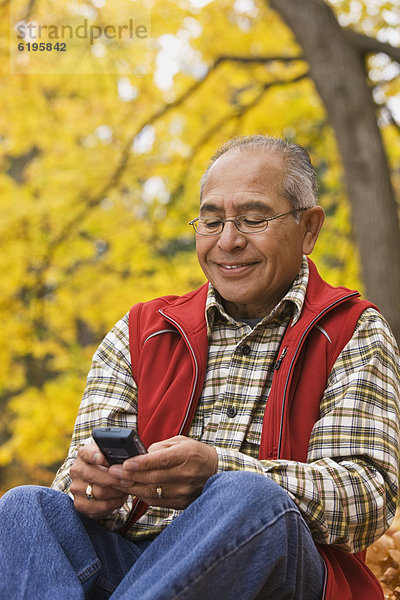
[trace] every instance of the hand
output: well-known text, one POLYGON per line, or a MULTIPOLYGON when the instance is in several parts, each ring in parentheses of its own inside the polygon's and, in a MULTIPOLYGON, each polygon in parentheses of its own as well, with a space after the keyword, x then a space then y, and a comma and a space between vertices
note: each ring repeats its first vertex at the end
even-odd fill
POLYGON ((114 479, 109 472, 109 466, 105 458, 99 450, 97 445, 94 443, 80 447, 75 461, 70 470, 71 482, 70 490, 73 495, 75 508, 80 512, 91 518, 96 519, 105 517, 112 513, 115 509, 119 508, 123 505, 127 498, 128 493, 117 489, 112 486, 119 485, 118 479, 114 479), (94 499, 89 500, 86 495, 86 488, 90 483, 92 486, 94 499))
POLYGON ((148 450, 148 454, 141 455, 128 459, 121 465, 111 465, 110 470, 110 476, 120 479, 118 489, 122 492, 134 495, 147 504, 177 509, 184 509, 196 498, 200 495, 204 486, 209 478, 216 473, 218 460, 216 450, 211 446, 184 436, 178 436, 151 445, 148 450), (157 492, 157 488, 162 490, 161 498, 157 492))

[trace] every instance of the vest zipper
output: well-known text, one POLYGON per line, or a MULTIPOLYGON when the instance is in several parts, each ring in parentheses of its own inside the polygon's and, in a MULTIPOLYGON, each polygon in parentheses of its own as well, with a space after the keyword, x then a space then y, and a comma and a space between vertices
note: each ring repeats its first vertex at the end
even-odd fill
MULTIPOLYGON (((298 351, 302 344, 305 337, 317 321, 327 312, 336 306, 351 298, 359 295, 358 292, 354 292, 333 302, 319 313, 310 323, 305 330, 302 335, 293 354, 286 378, 283 396, 280 425, 277 456, 278 460, 280 457, 282 445, 283 429, 283 422, 285 405, 287 400, 287 396, 289 380, 298 351)), ((281 363, 278 359, 278 370, 281 363)), ((287 346, 282 353, 287 350, 287 346)), ((284 358, 281 354, 281 359, 284 358)))
MULTIPOLYGON (((178 434, 182 434, 185 429, 191 409, 198 380, 198 375, 199 369, 197 360, 192 346, 182 327, 174 320, 163 313, 161 309, 159 309, 159 313, 166 319, 174 325, 185 339, 187 346, 192 354, 195 366, 195 378, 187 410, 180 428, 178 434)), ((135 504, 132 508, 126 522, 117 531, 123 534, 128 530, 132 522, 141 503, 137 498, 135 504)), ((152 335, 155 335, 167 332, 167 329, 162 331, 152 335)))
POLYGON ((185 429, 189 415, 191 411, 194 396, 198 381, 198 375, 199 371, 198 362, 195 353, 191 344, 186 334, 183 329, 175 320, 168 316, 159 308, 159 313, 166 319, 170 322, 178 329, 185 340, 186 344, 190 351, 192 355, 194 361, 195 369, 195 378, 192 389, 191 395, 189 401, 187 410, 183 420, 182 424, 178 433, 181 434, 185 429))

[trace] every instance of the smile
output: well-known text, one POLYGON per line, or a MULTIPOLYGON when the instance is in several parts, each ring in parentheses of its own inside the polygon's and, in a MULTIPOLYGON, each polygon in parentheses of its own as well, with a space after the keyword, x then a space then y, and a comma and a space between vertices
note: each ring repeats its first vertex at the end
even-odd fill
POLYGON ((220 264, 221 267, 228 269, 236 269, 249 266, 256 263, 243 263, 241 264, 230 265, 224 264, 220 264))
POLYGON ((231 264, 217 263, 218 268, 227 275, 228 271, 233 274, 240 274, 245 272, 258 263, 256 262, 253 262, 249 263, 239 263, 231 264))

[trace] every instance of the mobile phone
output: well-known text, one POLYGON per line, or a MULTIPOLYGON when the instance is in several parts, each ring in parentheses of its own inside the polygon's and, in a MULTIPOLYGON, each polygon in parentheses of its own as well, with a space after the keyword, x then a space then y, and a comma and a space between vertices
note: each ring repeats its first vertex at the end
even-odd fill
POLYGON ((134 429, 121 427, 112 426, 110 427, 93 428, 92 432, 92 436, 99 448, 106 458, 109 464, 120 464, 130 457, 147 453, 147 449, 140 438, 138 434, 134 429))

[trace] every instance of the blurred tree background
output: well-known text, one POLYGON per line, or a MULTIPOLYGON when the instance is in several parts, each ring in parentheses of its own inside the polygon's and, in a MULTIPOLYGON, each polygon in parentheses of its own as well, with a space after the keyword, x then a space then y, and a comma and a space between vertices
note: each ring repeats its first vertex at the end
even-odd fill
MULTIPOLYGON (((400 273, 398 224, 395 197, 400 195, 400 83, 399 79, 400 11, 398 3, 379 0, 309 0, 299 3, 307 12, 308 34, 292 10, 296 1, 234 0, 154 0, 149 3, 152 18, 150 65, 127 73, 123 52, 111 55, 103 43, 104 72, 90 74, 90 53, 81 56, 89 74, 9 74, 9 2, 0 2, 1 37, 0 124, 1 155, 0 252, 0 492, 20 483, 49 483, 67 451, 75 417, 94 350, 107 331, 135 303, 165 293, 183 293, 204 283, 194 250, 194 235, 187 222, 198 213, 199 179, 216 147, 234 135, 266 133, 298 142, 309 150, 318 173, 321 203, 328 217, 313 257, 323 276, 332 283, 358 287, 373 300, 384 284, 367 278, 366 271, 377 247, 371 233, 381 212, 388 217, 392 230, 381 242, 391 260, 380 257, 377 267, 384 281, 396 286, 396 273, 400 273), (335 44, 347 39, 365 85, 361 97, 366 100, 352 104, 348 74, 337 78, 335 44), (360 120, 364 119, 364 129, 383 140, 382 148, 356 137, 360 120), (373 201, 362 200, 367 191, 352 188, 352 175, 375 189, 373 201), (336 82, 330 92, 325 90, 317 62, 312 59, 318 51, 324 59, 325 83, 336 82), (304 42, 318 30, 322 34, 313 49, 304 42), (327 25, 336 27, 336 39, 317 17, 322 9, 327 25), (339 104, 343 119, 342 130, 335 107, 339 104), (351 158, 364 160, 358 172, 351 158), (326 99, 336 92, 335 103, 326 99)), ((398 334, 399 294, 385 290, 385 312, 398 334)), ((101 13, 108 5, 105 0, 77 0, 69 9, 84 15, 87 8, 101 13)), ((40 1, 26 2, 30 21, 40 9, 40 1)), ((117 15, 119 0, 113 0, 112 8, 117 15)), ((55 20, 58 4, 51 2, 55 20)))

